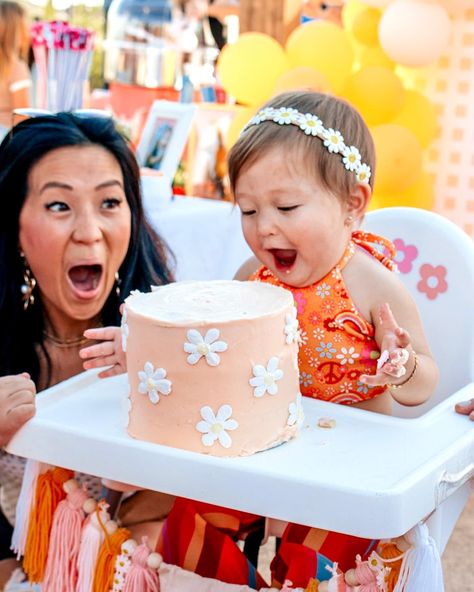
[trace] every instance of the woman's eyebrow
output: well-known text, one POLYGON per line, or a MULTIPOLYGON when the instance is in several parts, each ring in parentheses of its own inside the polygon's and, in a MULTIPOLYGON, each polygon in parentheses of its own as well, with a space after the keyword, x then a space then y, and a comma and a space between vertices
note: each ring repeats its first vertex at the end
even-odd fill
POLYGON ((106 181, 102 183, 95 187, 95 190, 99 190, 105 188, 113 186, 119 186, 122 190, 123 188, 123 184, 118 180, 113 179, 113 180, 106 181))

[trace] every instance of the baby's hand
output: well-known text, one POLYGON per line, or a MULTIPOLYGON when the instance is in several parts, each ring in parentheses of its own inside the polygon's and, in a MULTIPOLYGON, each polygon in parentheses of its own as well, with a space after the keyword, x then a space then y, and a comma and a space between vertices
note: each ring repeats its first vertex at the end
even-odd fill
POLYGON ((380 325, 382 330, 381 348, 382 352, 377 364, 377 372, 373 375, 360 375, 360 381, 370 386, 382 386, 389 382, 394 384, 394 380, 388 380, 388 376, 397 379, 401 378, 406 375, 407 370, 406 366, 410 358, 410 352, 408 348, 410 345, 410 338, 407 331, 399 327, 388 304, 383 304, 380 309, 379 314, 380 325))
POLYGON ((36 388, 28 373, 21 374, 12 376, 5 376, 0 378, 0 446, 5 446, 16 432, 30 419, 35 415, 35 400, 36 388))
POLYGON ((455 409, 457 413, 465 415, 468 415, 471 420, 474 421, 474 399, 471 399, 466 401, 458 403, 455 405, 455 409))
POLYGON ((80 357, 84 360, 83 364, 84 370, 106 366, 110 367, 102 371, 97 375, 102 378, 124 373, 126 372, 126 359, 125 354, 122 349, 122 339, 120 327, 112 327, 89 329, 84 332, 85 337, 92 340, 100 341, 100 343, 83 348, 79 352, 80 357))

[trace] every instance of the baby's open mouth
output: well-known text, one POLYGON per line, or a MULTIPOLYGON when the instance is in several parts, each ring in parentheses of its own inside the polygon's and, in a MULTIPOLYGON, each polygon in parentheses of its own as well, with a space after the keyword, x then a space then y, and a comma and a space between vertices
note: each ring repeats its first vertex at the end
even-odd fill
POLYGON ((91 265, 82 265, 74 266, 69 269, 68 274, 70 280, 75 289, 81 292, 90 292, 96 289, 100 282, 102 274, 102 266, 98 264, 91 265))
POLYGON ((270 251, 273 256, 275 263, 275 267, 280 271, 289 271, 294 264, 297 256, 297 251, 293 249, 270 249, 270 251))

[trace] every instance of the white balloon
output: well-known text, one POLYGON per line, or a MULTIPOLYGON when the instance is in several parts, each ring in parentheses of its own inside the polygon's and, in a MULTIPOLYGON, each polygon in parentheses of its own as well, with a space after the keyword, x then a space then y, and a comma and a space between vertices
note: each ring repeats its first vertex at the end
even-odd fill
POLYGON ((469 9, 474 9, 474 0, 438 0, 441 5, 443 5, 450 14, 455 15, 461 14, 465 11, 469 9))
POLYGON ((379 26, 379 40, 384 51, 392 60, 402 65, 410 67, 424 67, 436 62, 448 45, 451 31, 451 21, 447 12, 443 6, 423 0, 395 0, 387 8, 382 15, 379 26))

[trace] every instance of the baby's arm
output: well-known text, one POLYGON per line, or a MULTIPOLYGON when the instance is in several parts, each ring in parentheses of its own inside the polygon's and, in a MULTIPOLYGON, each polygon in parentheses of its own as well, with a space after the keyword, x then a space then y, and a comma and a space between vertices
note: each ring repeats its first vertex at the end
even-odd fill
POLYGON ((245 281, 249 279, 249 278, 261 265, 260 261, 255 257, 251 257, 239 268, 234 277, 235 280, 245 281))
POLYGON ((362 381, 369 385, 381 385, 388 384, 392 397, 401 404, 410 406, 424 403, 433 394, 438 378, 438 369, 429 348, 418 311, 413 299, 398 278, 394 277, 392 281, 378 284, 375 290, 376 300, 381 296, 382 300, 375 301, 371 314, 375 329, 375 337, 383 357, 375 375, 361 377, 362 381))
POLYGON ((36 390, 35 385, 26 372, 19 375, 0 377, 0 447, 5 446, 16 432, 30 419, 35 415, 35 398, 36 390))
POLYGON ((89 339, 101 342, 81 349, 79 353, 80 357, 84 360, 83 365, 84 369, 88 369, 109 366, 106 370, 101 371, 98 376, 102 378, 124 373, 126 372, 126 358, 122 348, 122 335, 119 327, 109 327, 89 329, 84 332, 84 336, 89 339))

